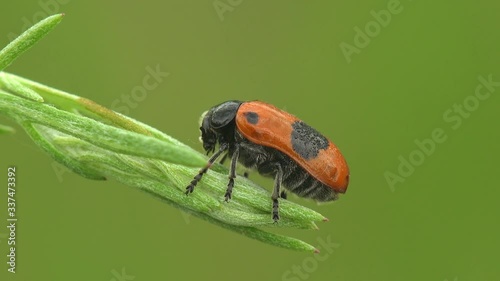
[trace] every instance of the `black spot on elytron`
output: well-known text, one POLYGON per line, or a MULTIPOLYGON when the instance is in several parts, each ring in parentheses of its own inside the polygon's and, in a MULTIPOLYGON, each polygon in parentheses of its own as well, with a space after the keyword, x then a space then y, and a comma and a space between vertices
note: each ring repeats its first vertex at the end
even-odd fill
POLYGON ((259 115, 255 112, 245 112, 244 115, 249 123, 254 124, 254 125, 258 123, 259 119, 259 115))
POLYGON ((326 149, 329 145, 329 140, 313 128, 301 121, 297 121, 292 124, 293 130, 291 136, 291 142, 293 150, 306 160, 313 159, 317 157, 321 149, 326 149))

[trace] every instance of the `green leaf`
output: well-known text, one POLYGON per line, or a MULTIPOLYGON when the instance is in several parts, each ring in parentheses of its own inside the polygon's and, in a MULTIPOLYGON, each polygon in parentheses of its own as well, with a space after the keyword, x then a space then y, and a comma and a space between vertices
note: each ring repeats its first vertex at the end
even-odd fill
MULTIPOLYGON (((139 122, 123 116, 124 120, 138 127, 144 134, 129 130, 117 125, 115 121, 105 118, 110 116, 109 112, 98 116, 103 122, 83 116, 69 107, 70 112, 59 109, 79 100, 72 95, 59 95, 55 104, 50 105, 21 97, 2 90, 0 86, 0 113, 20 124, 34 141, 38 145, 53 158, 73 171, 87 178, 94 179, 112 178, 126 185, 138 188, 156 196, 174 206, 188 211, 198 217, 251 238, 277 246, 302 251, 314 251, 314 247, 294 238, 278 235, 259 229, 263 227, 280 228, 317 229, 315 222, 326 220, 323 216, 312 210, 286 200, 281 200, 280 212, 281 216, 279 223, 274 223, 271 217, 272 204, 269 192, 243 177, 237 177, 233 199, 228 203, 224 202, 223 197, 227 183, 228 169, 222 166, 210 170, 198 185, 194 193, 185 196, 185 188, 207 160, 205 156, 172 138, 139 122)), ((45 101, 52 99, 47 94, 57 92, 48 90, 38 91, 45 101)), ((4 79, 13 79, 20 83, 17 76, 1 73, 4 79)), ((74 106, 80 106, 77 101, 74 106)))
POLYGON ((63 18, 64 14, 58 14, 49 17, 39 22, 27 30, 18 37, 8 44, 5 48, 0 51, 0 71, 4 70, 8 66, 17 58, 24 52, 30 48, 54 28, 63 18))
MULTIPOLYGON (((322 215, 312 210, 286 200, 281 200, 280 212, 281 216, 279 223, 274 223, 271 217, 272 204, 269 192, 243 177, 238 177, 232 199, 229 203, 224 202, 223 197, 227 183, 228 169, 216 163, 205 175, 191 195, 185 195, 185 189, 199 169, 207 163, 207 157, 188 146, 154 128, 97 104, 93 101, 52 88, 21 77, 0 71, 0 114, 18 123, 38 146, 54 159, 76 173, 89 179, 100 180, 111 178, 124 184, 144 191, 175 207, 216 225, 268 244, 298 251, 317 251, 314 247, 300 240, 266 231, 261 228, 280 228, 317 229, 315 222, 326 220, 322 215)), ((47 18, 26 31, 0 52, 0 69, 4 68, 51 30, 62 18, 62 14, 47 18)), ((13 132, 12 128, 0 125, 0 133, 13 132)))
POLYGON ((28 99, 31 100, 38 102, 42 102, 44 101, 42 97, 35 91, 30 88, 25 86, 21 83, 18 81, 14 79, 7 79, 4 75, 0 75, 0 84, 3 84, 8 91, 12 93, 17 93, 18 95, 28 99))

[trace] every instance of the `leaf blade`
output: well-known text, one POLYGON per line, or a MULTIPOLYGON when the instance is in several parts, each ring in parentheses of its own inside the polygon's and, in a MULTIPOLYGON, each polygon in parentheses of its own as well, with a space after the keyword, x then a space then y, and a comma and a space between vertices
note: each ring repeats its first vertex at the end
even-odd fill
POLYGON ((24 32, 18 37, 9 43, 5 48, 0 51, 0 71, 4 70, 7 67, 16 59, 35 44, 52 30, 63 18, 64 14, 55 14, 57 15, 50 16, 39 22, 24 32))

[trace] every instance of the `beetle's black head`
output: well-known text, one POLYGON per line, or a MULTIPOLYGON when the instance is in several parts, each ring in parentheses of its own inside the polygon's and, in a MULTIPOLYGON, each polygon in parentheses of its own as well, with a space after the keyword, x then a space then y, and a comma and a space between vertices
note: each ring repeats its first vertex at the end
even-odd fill
POLYGON ((214 152, 217 142, 232 142, 234 139, 234 130, 235 124, 234 120, 236 116, 238 109, 242 102, 240 101, 228 101, 213 107, 202 115, 201 126, 200 128, 201 132, 201 140, 203 144, 203 147, 207 154, 214 152))

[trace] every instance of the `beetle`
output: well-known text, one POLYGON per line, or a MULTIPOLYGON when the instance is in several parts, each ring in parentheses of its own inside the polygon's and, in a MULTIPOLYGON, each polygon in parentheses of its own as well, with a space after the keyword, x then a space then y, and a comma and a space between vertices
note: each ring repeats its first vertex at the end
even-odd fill
POLYGON ((236 174, 237 161, 247 168, 256 169, 259 174, 268 177, 274 177, 274 186, 271 198, 273 203, 272 212, 272 218, 276 223, 279 219, 279 203, 278 198, 286 198, 286 192, 280 192, 282 187, 291 192, 301 197, 310 198, 320 202, 329 201, 337 199, 339 193, 345 193, 349 182, 349 169, 345 159, 336 145, 316 130, 293 115, 281 110, 270 104, 260 101, 242 101, 232 100, 224 102, 213 107, 202 116, 200 131, 203 147, 207 154, 214 153, 210 158, 206 166, 202 168, 186 188, 186 194, 192 193, 197 184, 215 161, 221 156, 231 158, 229 180, 224 197, 227 203, 231 198, 236 174), (218 143, 219 149, 215 152, 218 143))

